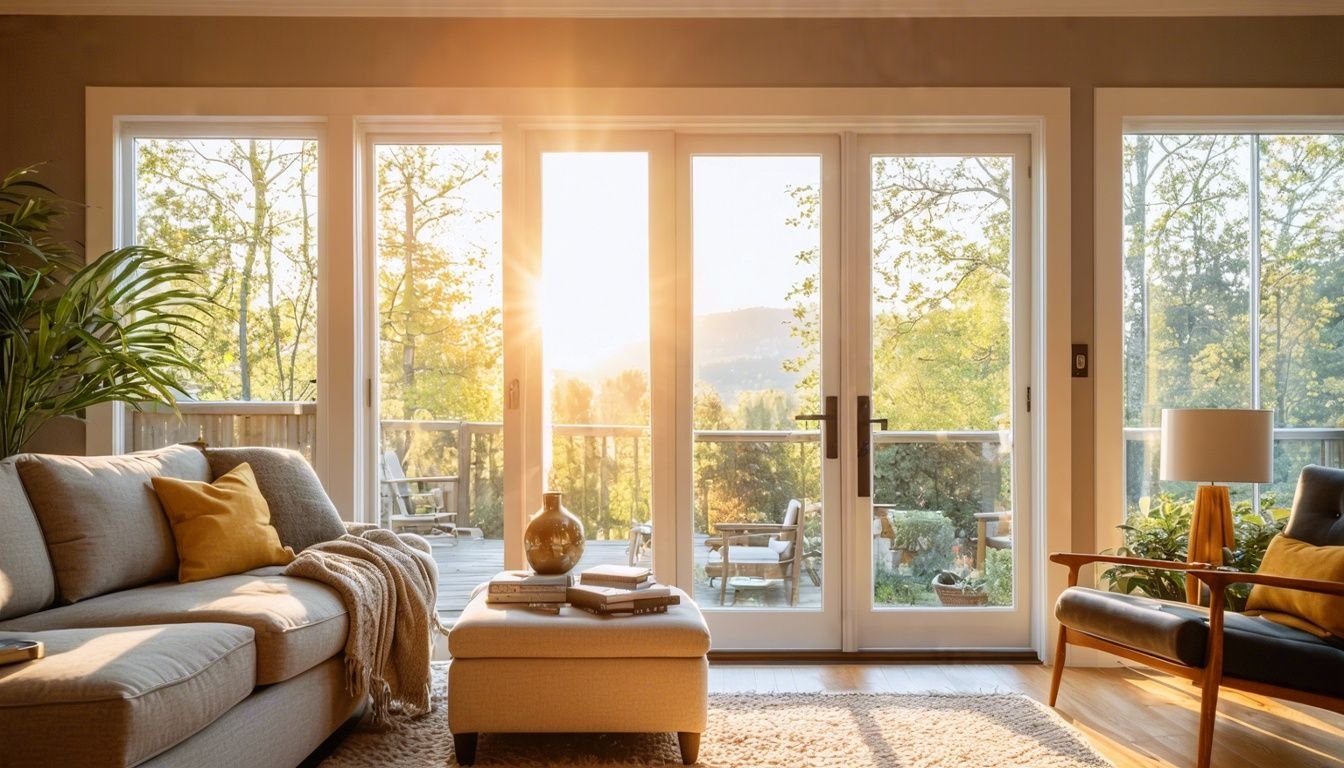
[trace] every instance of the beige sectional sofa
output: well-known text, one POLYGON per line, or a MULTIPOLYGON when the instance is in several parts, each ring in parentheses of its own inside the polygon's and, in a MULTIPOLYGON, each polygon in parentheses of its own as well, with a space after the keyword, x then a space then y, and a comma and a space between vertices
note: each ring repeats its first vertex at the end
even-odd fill
POLYGON ((275 449, 203 449, 186 445, 117 457, 67 457, 24 455, 0 461, 0 638, 37 638, 46 644, 46 659, 0 667, 0 768, 55 766, 297 766, 362 704, 346 692, 343 655, 349 620, 338 594, 318 582, 282 576, 280 566, 188 584, 177 584, 177 556, 171 529, 149 482, 154 474, 208 482, 245 460, 252 465, 282 541, 296 550, 340 535, 345 529, 311 470, 297 453, 275 449))

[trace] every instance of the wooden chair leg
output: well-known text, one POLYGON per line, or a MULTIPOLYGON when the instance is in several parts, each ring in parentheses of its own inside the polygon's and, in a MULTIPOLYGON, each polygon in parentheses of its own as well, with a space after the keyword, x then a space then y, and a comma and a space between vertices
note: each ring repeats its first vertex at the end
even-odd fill
POLYGON ((684 732, 677 732, 678 740, 682 761, 684 765, 692 765, 697 761, 701 735, 700 733, 684 732))
POLYGON ((1217 706, 1221 675, 1211 675, 1206 672, 1201 699, 1197 754, 1197 768, 1210 768, 1214 729, 1216 724, 1217 706))
POLYGON ((1055 707, 1065 665, 1067 642, 1067 630, 1065 626, 1060 625, 1053 666, 1052 679, 1048 705, 1055 707))
POLYGON ((453 734, 455 756, 458 765, 471 765, 475 763, 478 734, 474 733, 457 733, 453 734))

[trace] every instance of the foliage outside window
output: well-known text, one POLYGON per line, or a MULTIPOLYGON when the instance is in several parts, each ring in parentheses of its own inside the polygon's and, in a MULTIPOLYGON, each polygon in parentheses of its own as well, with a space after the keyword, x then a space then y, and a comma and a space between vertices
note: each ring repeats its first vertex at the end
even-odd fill
POLYGON ((317 295, 317 144, 316 140, 248 138, 222 139, 142 138, 135 140, 135 236, 138 244, 175 254, 204 272, 207 289, 220 309, 199 346, 199 369, 183 375, 188 396, 201 400, 311 400, 315 398, 317 295))
MULTIPOLYGON (((1299 470, 1306 463, 1340 464, 1344 432, 1294 433, 1293 428, 1344 428, 1344 135, 1130 134, 1124 138, 1124 422, 1126 429, 1126 503, 1130 514, 1140 511, 1141 500, 1167 493, 1182 501, 1194 496, 1191 485, 1158 483, 1157 429, 1163 407, 1266 407, 1276 412, 1275 481, 1261 490, 1278 498, 1291 498, 1299 470)), ((1252 499, 1257 490, 1233 486, 1234 499, 1252 499)))

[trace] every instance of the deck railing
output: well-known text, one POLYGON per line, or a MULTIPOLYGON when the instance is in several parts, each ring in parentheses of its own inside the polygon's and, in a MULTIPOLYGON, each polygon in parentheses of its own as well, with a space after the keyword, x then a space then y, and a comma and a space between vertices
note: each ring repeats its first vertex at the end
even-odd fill
MULTIPOLYGON (((217 446, 258 445, 294 448, 312 460, 317 439, 315 402, 181 402, 178 415, 167 408, 150 406, 132 415, 132 444, 138 450, 198 439, 217 446)), ((386 420, 381 423, 383 448, 397 451, 412 473, 458 476, 452 502, 461 520, 469 521, 475 512, 497 504, 502 490, 502 424, 495 422, 428 420, 386 420)), ((553 425, 554 451, 564 451, 566 445, 584 480, 574 503, 606 512, 610 491, 618 481, 633 483, 635 503, 615 520, 603 519, 600 524, 623 525, 648 518, 636 501, 647 494, 650 468, 650 433, 647 427, 626 425, 560 425, 553 425)), ((969 486, 964 482, 959 494, 978 497, 966 503, 987 511, 1001 503, 1006 434, 998 431, 874 431, 875 467, 898 463, 902 446, 941 446, 953 460, 972 465, 979 475, 969 486)), ((1290 428, 1274 430, 1283 465, 1313 463, 1331 466, 1344 466, 1344 428, 1290 428)), ((718 444, 733 450, 750 445, 804 446, 820 444, 819 430, 696 430, 692 439, 698 445, 718 444)), ((1161 434, 1158 427, 1124 429, 1126 450, 1155 451, 1161 434)), ((1277 478, 1285 484, 1296 478, 1277 478)))

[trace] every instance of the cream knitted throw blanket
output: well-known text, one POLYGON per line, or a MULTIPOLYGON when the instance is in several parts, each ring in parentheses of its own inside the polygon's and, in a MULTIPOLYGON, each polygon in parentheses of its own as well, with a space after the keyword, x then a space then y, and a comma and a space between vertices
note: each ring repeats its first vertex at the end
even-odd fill
POLYGON ((434 632, 441 631, 436 612, 437 568, 427 541, 412 534, 397 534, 387 530, 375 529, 310 546, 286 568, 285 575, 308 578, 325 584, 340 593, 350 618, 345 654, 348 690, 355 696, 371 695, 373 722, 384 723, 395 710, 412 716, 430 711, 430 665, 434 632))

